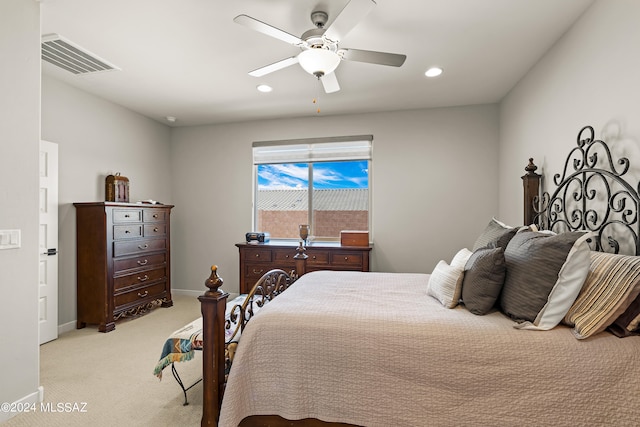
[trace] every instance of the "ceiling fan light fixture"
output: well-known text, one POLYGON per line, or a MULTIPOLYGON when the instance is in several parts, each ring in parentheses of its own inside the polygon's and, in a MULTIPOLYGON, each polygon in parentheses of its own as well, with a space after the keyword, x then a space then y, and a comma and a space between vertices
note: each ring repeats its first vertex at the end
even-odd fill
POLYGON ((436 77, 442 74, 443 73, 443 69, 439 67, 431 67, 425 72, 425 76, 430 77, 436 77))
POLYGON ((312 48, 301 52, 298 56, 298 61, 302 68, 307 72, 318 77, 332 73, 338 66, 341 60, 340 56, 336 53, 327 49, 317 48, 312 48))
POLYGON ((265 93, 271 92, 273 90, 271 86, 265 84, 261 84, 257 86, 256 85, 256 89, 260 92, 265 93))

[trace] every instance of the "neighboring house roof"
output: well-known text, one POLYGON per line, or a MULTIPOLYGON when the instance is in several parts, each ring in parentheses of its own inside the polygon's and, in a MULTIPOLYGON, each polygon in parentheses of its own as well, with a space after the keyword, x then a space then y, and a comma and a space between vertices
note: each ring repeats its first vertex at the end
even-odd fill
MULTIPOLYGON (((368 189, 318 189, 314 190, 314 210, 334 210, 349 211, 368 210, 369 206, 368 195, 368 189)), ((308 194, 306 189, 290 189, 286 190, 258 190, 257 203, 259 210, 274 211, 303 210, 308 210, 308 194)))

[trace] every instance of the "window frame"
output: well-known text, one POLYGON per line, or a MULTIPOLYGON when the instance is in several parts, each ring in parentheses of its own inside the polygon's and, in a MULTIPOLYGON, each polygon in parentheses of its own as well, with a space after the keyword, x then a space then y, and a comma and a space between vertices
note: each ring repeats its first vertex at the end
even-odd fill
MULTIPOLYGON (((314 164, 326 162, 351 161, 366 161, 368 170, 368 198, 367 215, 369 239, 372 240, 373 232, 372 228, 373 220, 372 204, 373 158, 373 135, 355 135, 351 136, 264 141, 256 141, 252 143, 253 184, 252 197, 252 230, 256 231, 258 217, 257 202, 259 188, 258 179, 258 167, 262 164, 283 164, 304 163, 308 164, 307 213, 307 220, 314 231, 313 194, 313 168, 314 164), (268 155, 256 162, 256 150, 275 150, 268 155), (331 144, 352 152, 340 155, 336 150, 331 150, 331 144), (349 146, 367 142, 367 147, 361 146, 352 150, 349 146), (277 158, 277 152, 280 147, 286 154, 281 158, 277 158), (302 154, 301 146, 311 147, 306 154, 302 154), (316 153, 324 151, 328 156, 316 153), (298 150, 299 153, 291 154, 298 150), (345 146, 339 146, 342 142, 345 146)), ((340 236, 335 237, 314 237, 314 241, 339 242, 340 236)), ((295 241, 300 239, 294 238, 285 238, 273 237, 274 240, 285 241, 295 241)))

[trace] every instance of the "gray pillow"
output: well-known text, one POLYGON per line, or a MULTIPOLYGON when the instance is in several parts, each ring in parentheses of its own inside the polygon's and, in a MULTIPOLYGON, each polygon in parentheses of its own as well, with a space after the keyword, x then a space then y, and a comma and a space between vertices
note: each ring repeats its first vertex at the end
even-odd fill
POLYGON ((482 315, 486 314, 492 310, 500 294, 505 280, 506 266, 503 249, 499 247, 497 248, 482 248, 474 252, 466 263, 462 288, 462 299, 467 309, 472 313, 478 315, 482 315))
POLYGON ((506 272, 505 281, 500 298, 500 307, 503 312, 514 319, 526 322, 518 326, 524 329, 546 330, 555 327, 562 319, 578 296, 589 270, 590 250, 586 240, 591 236, 587 233, 573 232, 558 234, 547 232, 521 231, 514 236, 505 250, 506 272))
POLYGON ((516 233, 518 229, 513 227, 508 226, 499 221, 494 218, 493 217, 485 229, 475 242, 472 251, 489 246, 506 248, 508 243, 516 233))

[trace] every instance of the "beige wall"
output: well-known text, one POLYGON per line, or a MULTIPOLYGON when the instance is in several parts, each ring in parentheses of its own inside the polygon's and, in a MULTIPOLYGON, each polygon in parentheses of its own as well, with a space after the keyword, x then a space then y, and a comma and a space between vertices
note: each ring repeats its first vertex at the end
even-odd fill
POLYGON ((153 199, 167 204, 171 203, 170 130, 168 126, 74 88, 60 81, 44 75, 42 81, 42 139, 57 143, 59 148, 59 324, 73 327, 76 319, 76 278, 75 209, 72 202, 103 201, 105 196, 105 179, 107 175, 119 172, 130 180, 130 201, 153 199))
POLYGON ((369 134, 374 136, 371 172, 372 204, 372 268, 377 271, 430 272, 440 259, 450 259, 459 248, 471 245, 493 215, 497 215, 498 198, 498 105, 473 106, 370 114, 262 121, 174 129, 172 135, 173 198, 179 208, 172 222, 174 259, 173 272, 183 289, 201 290, 211 264, 218 264, 228 292, 238 292, 238 254, 235 246, 252 227, 252 189, 253 181, 251 145, 252 141, 369 134))
MULTIPOLYGON (((33 0, 1 0, 0 5, 0 55, 2 63, 0 67, 0 110, 4 114, 0 123, 0 157, 3 161, 0 174, 0 229, 20 229, 22 242, 19 249, 0 250, 0 344, 0 365, 2 369, 0 384, 0 402, 37 401, 39 381, 38 308, 38 170, 40 127, 40 20, 39 3, 33 0)), ((15 414, 0 411, 0 423, 15 414)))
POLYGON ((638 175, 640 155, 640 55, 637 50, 640 45, 640 2, 636 0, 598 0, 518 84, 500 104, 500 215, 505 221, 515 223, 522 220, 523 210, 521 199, 522 186, 517 177, 524 175, 525 159, 532 156, 551 184, 551 175, 562 172, 567 155, 576 145, 577 132, 585 125, 593 125, 597 137, 610 143, 615 155, 628 155, 636 169, 630 173, 638 175))

